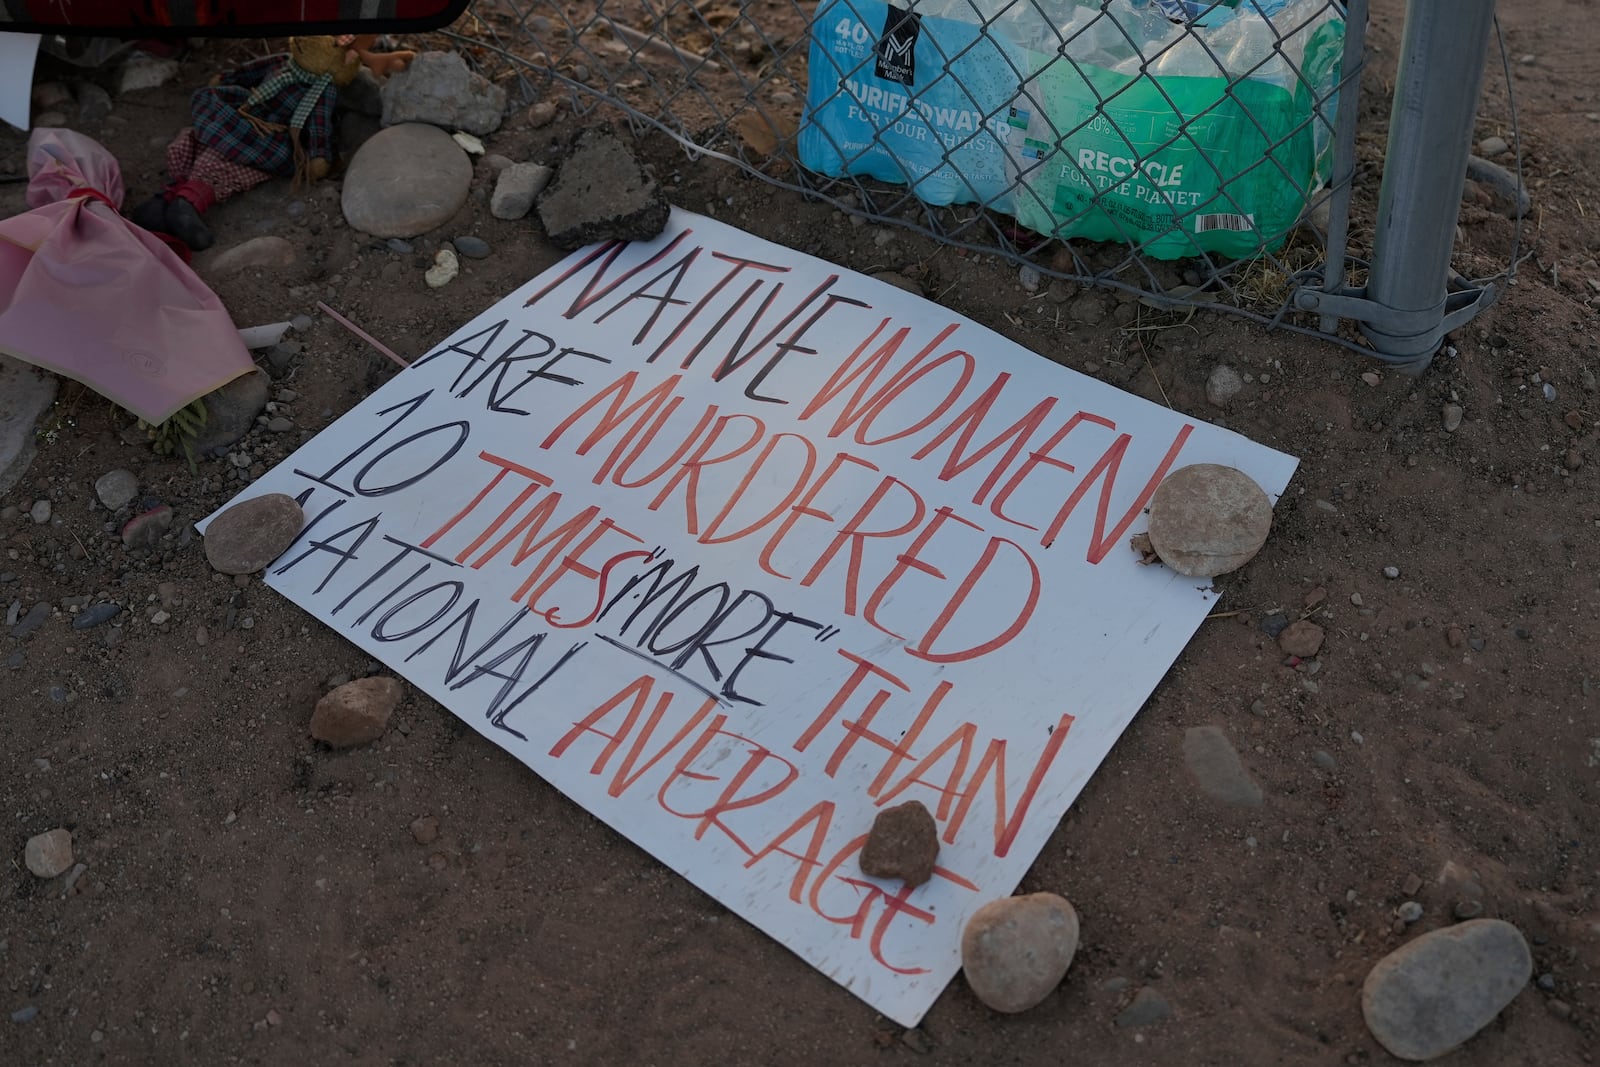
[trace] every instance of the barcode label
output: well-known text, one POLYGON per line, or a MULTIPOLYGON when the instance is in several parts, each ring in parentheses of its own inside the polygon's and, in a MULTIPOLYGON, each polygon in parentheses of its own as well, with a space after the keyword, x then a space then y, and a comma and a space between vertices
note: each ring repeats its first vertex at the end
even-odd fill
POLYGON ((1220 230, 1239 232, 1255 229, 1254 216, 1228 213, 1200 214, 1194 217, 1194 230, 1197 234, 1220 230))

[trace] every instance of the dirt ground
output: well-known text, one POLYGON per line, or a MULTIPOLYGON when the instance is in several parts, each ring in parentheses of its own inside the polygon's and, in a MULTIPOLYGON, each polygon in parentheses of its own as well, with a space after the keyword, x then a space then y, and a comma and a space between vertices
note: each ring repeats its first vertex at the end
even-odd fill
MULTIPOLYGON (((947 253, 909 232, 878 244, 879 230, 648 137, 640 145, 676 203, 853 268, 911 273, 945 304, 1057 361, 1301 457, 1264 552, 1221 584, 1225 616, 1206 623, 1071 810, 1021 887, 1065 894, 1083 917, 1083 942, 1065 984, 1041 1006, 1015 1018, 988 1012, 957 977, 916 1030, 897 1027, 582 810, 414 689, 381 743, 336 754, 307 736, 310 707, 332 684, 379 670, 366 655, 262 585, 215 576, 187 528, 393 373, 389 364, 314 309, 323 299, 411 358, 559 257, 534 222, 491 218, 486 167, 460 215, 405 254, 356 240, 340 218, 335 184, 298 192, 276 181, 218 209, 221 245, 278 233, 299 249, 294 267, 218 278, 216 288, 240 325, 314 316, 300 355, 273 373, 290 431, 259 429, 196 475, 125 436, 127 419, 98 396, 66 382, 35 461, 0 520, 0 604, 50 602, 56 614, 24 640, 0 634, 0 794, 7 860, 0 872, 0 1064, 165 1063, 890 1063, 1307 1064, 1392 1062, 1363 1026, 1358 990, 1371 964, 1416 933, 1450 924, 1457 895, 1436 881, 1447 861, 1476 873, 1486 914, 1515 922, 1533 946, 1536 980, 1449 1064, 1549 1065, 1593 1062, 1600 1011, 1600 808, 1600 621, 1600 348, 1596 336, 1600 103, 1592 86, 1600 29, 1580 0, 1503 5, 1531 191, 1533 256, 1501 303, 1451 340, 1458 354, 1411 379, 1328 345, 1210 314, 1158 332, 1067 322, 1017 286, 1015 267, 947 253), (1268 797, 1259 810, 1203 804, 1182 763, 1186 727, 1222 725, 1268 797), (151 559, 126 553, 92 483, 122 467, 179 514, 170 542, 151 559), (67 826, 88 869, 69 891, 22 868, 27 837, 67 826), (1289 667, 1261 625, 1276 613, 1315 618, 1329 635, 1316 663, 1289 667), (421 277, 440 241, 469 232, 493 249, 440 292, 421 277), (1247 375, 1245 390, 1224 413, 1206 404, 1203 382, 1219 361, 1247 375), (1137 1028, 1112 1021, 1145 986, 1172 1004, 1171 1019, 1137 1028), (72 613, 102 599, 129 609, 114 625, 74 631, 72 613), (1395 908, 1413 898, 1425 911, 1397 933, 1395 908), (439 838, 419 845, 410 824, 436 816, 439 838), (27 518, 34 499, 52 501, 48 525, 27 518), (1450 402, 1466 413, 1454 433, 1440 424, 1450 402)), ((160 184, 162 146, 182 121, 187 93, 224 60, 225 47, 192 56, 176 83, 123 97, 91 132, 118 153, 135 200, 160 184)), ((1388 111, 1401 4, 1378 2, 1363 107, 1380 131, 1388 111)), ((1511 223, 1471 189, 1461 215, 1465 258, 1504 262, 1511 223)), ((514 159, 550 159, 577 120, 532 129, 519 109, 487 148, 514 159)), ((1494 58, 1477 134, 1511 136, 1494 58)), ((19 170, 23 138, 0 133, 0 171, 19 170)))

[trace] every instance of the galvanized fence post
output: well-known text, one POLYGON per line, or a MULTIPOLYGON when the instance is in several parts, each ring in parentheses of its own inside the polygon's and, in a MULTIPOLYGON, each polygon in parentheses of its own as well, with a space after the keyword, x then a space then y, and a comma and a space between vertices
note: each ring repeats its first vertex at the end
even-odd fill
POLYGON ((1483 63, 1494 15, 1495 0, 1412 0, 1408 5, 1374 244, 1374 258, 1368 282, 1368 298, 1393 313, 1393 318, 1365 324, 1363 330, 1381 352, 1397 356, 1429 357, 1443 338, 1451 257, 1482 78, 1483 63))
POLYGON ((1300 308, 1355 319, 1380 358, 1415 372, 1425 368, 1447 332, 1465 323, 1495 300, 1496 288, 1453 286, 1450 264, 1482 78, 1483 63, 1494 19, 1494 0, 1409 0, 1399 61, 1371 265, 1364 290, 1341 289, 1331 293, 1302 290, 1295 299, 1300 308))

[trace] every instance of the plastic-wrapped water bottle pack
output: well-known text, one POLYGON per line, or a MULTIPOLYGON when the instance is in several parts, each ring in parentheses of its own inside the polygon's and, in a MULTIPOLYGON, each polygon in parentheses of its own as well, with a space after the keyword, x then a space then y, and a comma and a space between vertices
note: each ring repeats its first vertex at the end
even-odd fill
POLYGON ((1344 28, 1340 8, 1324 0, 911 0, 904 6, 883 0, 822 0, 813 24, 807 109, 800 139, 801 162, 819 173, 905 183, 928 204, 974 203, 1015 217, 1023 226, 1053 236, 1136 243, 1157 259, 1211 252, 1241 257, 1280 247, 1328 170, 1344 28))

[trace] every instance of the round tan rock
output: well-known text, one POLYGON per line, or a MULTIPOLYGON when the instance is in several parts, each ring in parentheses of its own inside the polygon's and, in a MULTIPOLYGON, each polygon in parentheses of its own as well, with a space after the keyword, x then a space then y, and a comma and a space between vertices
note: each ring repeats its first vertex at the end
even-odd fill
POLYGON ((1278 646, 1285 654, 1301 658, 1308 658, 1316 656, 1324 643, 1325 633, 1322 627, 1307 620, 1297 620, 1282 631, 1278 638, 1278 646))
POLYGON ((397 679, 385 676, 376 676, 356 680, 340 686, 322 698, 315 707, 309 730, 314 738, 336 748, 344 748, 375 741, 383 735, 392 714, 403 695, 403 686, 397 679))
POLYGON ((63 827, 30 837, 25 846, 25 864, 34 875, 43 879, 54 878, 70 869, 74 862, 71 833, 63 827))
POLYGON ((1151 498, 1149 535, 1153 548, 1166 565, 1185 576, 1212 577, 1238 569, 1255 556, 1264 544, 1271 526, 1272 506, 1265 492, 1248 476, 1237 469, 1215 464, 1197 464, 1180 469, 1166 478, 1151 498))
POLYGON ((287 494, 273 493, 241 501, 220 514, 207 527, 204 538, 206 556, 213 568, 224 574, 251 574, 268 566, 292 544, 304 525, 304 514, 299 504, 287 494))
POLYGON ((1056 894, 1039 893, 996 900, 984 905, 967 921, 961 944, 963 972, 975 995, 990 1008, 1005 1013, 1022 1012, 1040 1003, 1056 988, 1068 970, 1079 942, 1079 921, 1072 904, 1056 894))

